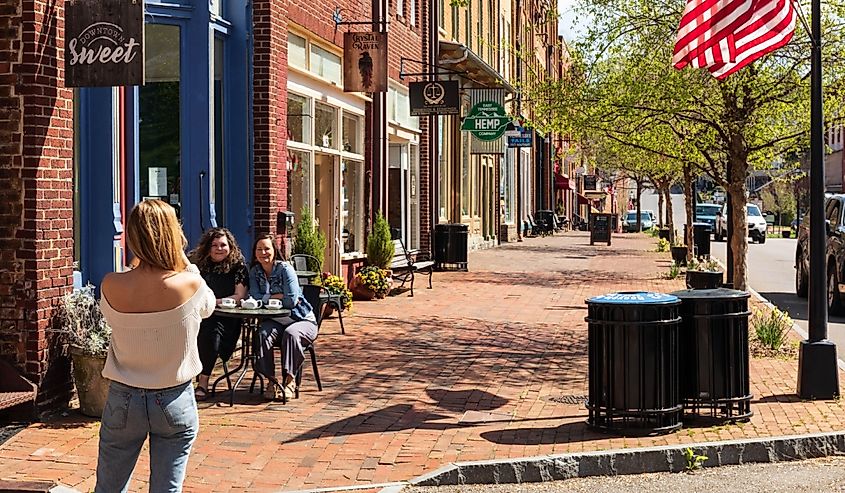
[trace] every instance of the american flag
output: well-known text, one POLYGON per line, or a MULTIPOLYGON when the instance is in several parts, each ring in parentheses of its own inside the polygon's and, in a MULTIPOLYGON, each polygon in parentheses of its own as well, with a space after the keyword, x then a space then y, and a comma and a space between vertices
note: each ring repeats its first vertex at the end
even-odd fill
POLYGON ((672 64, 678 69, 690 65, 697 68, 705 68, 718 78, 722 79, 770 52, 787 44, 792 38, 797 14, 791 0, 688 0, 678 30, 672 64))

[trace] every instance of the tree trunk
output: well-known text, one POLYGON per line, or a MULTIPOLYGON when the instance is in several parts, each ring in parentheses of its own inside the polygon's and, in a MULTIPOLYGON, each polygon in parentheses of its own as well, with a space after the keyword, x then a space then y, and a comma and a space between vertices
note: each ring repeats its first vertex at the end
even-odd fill
POLYGON ((657 213, 658 219, 658 228, 662 230, 664 222, 663 221, 664 217, 663 213, 664 209, 664 196, 661 189, 659 185, 655 183, 655 190, 658 195, 658 209, 657 213))
POLYGON ((689 164, 685 164, 683 169, 685 200, 685 213, 686 221, 684 238, 686 238, 687 254, 688 260, 693 258, 694 249, 693 232, 693 223, 694 219, 693 198, 694 190, 693 185, 691 168, 689 164))
POLYGON ((747 164, 743 163, 733 163, 733 175, 727 189, 733 204, 733 214, 729 219, 732 225, 732 236, 727 240, 730 242, 733 254, 733 261, 734 275, 732 280, 734 289, 743 290, 747 289, 747 238, 748 234, 747 225, 747 212, 745 192, 745 176, 747 164))
POLYGON ((671 184, 667 184, 664 188, 665 200, 666 223, 670 231, 670 243, 674 244, 675 240, 675 233, 673 213, 673 208, 671 198, 671 184))

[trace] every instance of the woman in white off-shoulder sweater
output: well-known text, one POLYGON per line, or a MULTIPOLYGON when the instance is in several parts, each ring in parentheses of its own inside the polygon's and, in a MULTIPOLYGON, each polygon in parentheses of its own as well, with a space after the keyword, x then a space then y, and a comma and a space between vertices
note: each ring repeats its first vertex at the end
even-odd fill
POLYGON ((189 263, 184 253, 186 241, 173 208, 161 200, 145 200, 138 204, 129 215, 126 228, 127 244, 134 257, 135 266, 131 271, 106 275, 101 286, 101 306, 104 316, 112 329, 111 343, 103 375, 111 382, 100 431, 96 492, 125 492, 141 449, 148 436, 150 441, 150 468, 149 489, 151 493, 181 491, 189 454, 198 430, 198 415, 191 381, 202 370, 197 348, 197 335, 201 320, 211 315, 215 306, 215 298, 195 267, 189 263))

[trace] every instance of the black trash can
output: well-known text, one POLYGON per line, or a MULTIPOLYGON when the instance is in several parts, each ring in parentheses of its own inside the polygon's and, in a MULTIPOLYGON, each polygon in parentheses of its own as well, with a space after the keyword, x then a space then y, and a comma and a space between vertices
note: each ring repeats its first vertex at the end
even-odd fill
POLYGON ((587 423, 592 427, 624 434, 654 434, 674 432, 680 428, 683 411, 678 377, 679 355, 680 300, 675 296, 658 293, 640 292, 619 292, 587 299, 589 393, 587 405, 588 411, 587 423))
POLYGON ((438 270, 456 270, 467 271, 468 233, 468 226, 464 224, 436 224, 434 234, 434 261, 438 270))
POLYGON ((710 241, 711 228, 709 224, 701 222, 693 223, 693 237, 696 255, 700 257, 705 256, 709 256, 711 252, 710 241))
POLYGON ((719 288, 702 290, 685 290, 672 293, 681 300, 682 327, 680 333, 680 378, 681 393, 685 410, 695 415, 701 415, 703 410, 708 410, 711 417, 732 421, 748 420, 752 415, 750 404, 752 397, 750 392, 748 336, 749 314, 748 305, 749 293, 730 289, 719 288))

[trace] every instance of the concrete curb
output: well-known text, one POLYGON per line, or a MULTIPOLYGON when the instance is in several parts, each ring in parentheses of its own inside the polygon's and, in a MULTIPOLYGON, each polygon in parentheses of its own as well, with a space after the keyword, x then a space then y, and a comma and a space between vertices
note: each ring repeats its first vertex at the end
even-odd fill
POLYGON ((433 486, 475 484, 507 484, 563 480, 578 477, 609 475, 638 474, 652 472, 678 472, 684 470, 686 463, 683 453, 689 447, 698 455, 708 456, 705 467, 761 462, 773 462, 809 459, 845 453, 845 432, 780 437, 640 448, 542 456, 507 460, 499 460, 453 463, 409 481, 412 486, 433 486))

